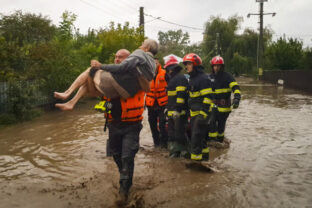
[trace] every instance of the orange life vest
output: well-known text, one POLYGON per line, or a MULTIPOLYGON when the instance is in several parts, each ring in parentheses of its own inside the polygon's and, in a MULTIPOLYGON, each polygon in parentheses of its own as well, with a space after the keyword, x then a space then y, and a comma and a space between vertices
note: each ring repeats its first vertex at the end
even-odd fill
POLYGON ((166 90, 167 84, 165 77, 166 71, 159 66, 157 70, 157 73, 156 78, 151 81, 150 86, 150 93, 149 91, 146 95, 146 106, 150 106, 150 107, 154 106, 155 102, 156 99, 157 101, 159 106, 163 106, 167 104, 168 102, 168 98, 166 90))
MULTIPOLYGON (((143 115, 144 109, 144 100, 145 92, 141 90, 142 91, 137 92, 134 96, 126 99, 120 99, 121 107, 121 121, 124 122, 128 122, 141 121, 143 118, 142 113, 143 115)), ((113 121, 113 119, 111 114, 106 114, 105 117, 108 118, 108 122, 113 121)), ((110 99, 104 98, 105 100, 110 101, 110 99)))

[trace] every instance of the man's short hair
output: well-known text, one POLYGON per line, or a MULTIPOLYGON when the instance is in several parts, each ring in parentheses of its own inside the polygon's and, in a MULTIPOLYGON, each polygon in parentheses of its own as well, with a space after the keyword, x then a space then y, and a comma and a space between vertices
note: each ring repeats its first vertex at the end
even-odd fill
POLYGON ((156 55, 158 52, 158 44, 155 40, 151 39, 146 39, 143 43, 142 45, 147 48, 149 48, 149 52, 150 52, 154 55, 156 55))

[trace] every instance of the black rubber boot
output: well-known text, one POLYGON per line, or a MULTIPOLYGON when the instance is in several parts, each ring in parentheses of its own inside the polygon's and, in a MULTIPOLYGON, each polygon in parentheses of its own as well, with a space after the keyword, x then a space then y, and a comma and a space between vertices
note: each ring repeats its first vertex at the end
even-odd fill
POLYGON ((224 136, 220 136, 222 137, 217 137, 217 142, 223 143, 224 141, 224 136))
POLYGON ((201 160, 205 161, 208 161, 209 159, 209 153, 202 153, 202 157, 203 159, 201 160))
POLYGON ((132 158, 125 158, 121 159, 122 163, 122 167, 120 177, 120 188, 119 193, 122 199, 126 200, 127 201, 129 190, 132 185, 132 181, 134 168, 134 159, 132 158))
POLYGON ((122 163, 121 156, 119 155, 113 155, 113 158, 118 168, 119 172, 120 173, 121 173, 122 167, 122 163))

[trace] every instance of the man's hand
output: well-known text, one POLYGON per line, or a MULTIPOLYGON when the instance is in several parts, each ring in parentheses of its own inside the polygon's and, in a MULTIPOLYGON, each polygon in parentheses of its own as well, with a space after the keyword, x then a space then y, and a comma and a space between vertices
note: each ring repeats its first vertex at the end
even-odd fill
POLYGON ((98 68, 100 68, 102 64, 98 61, 96 60, 91 60, 91 67, 98 68))
POLYGON ((174 111, 172 115, 173 119, 177 119, 180 118, 180 113, 176 111, 174 111))
POLYGON ((240 103, 239 99, 233 99, 233 104, 232 105, 234 109, 237 109, 239 106, 239 101, 240 103))

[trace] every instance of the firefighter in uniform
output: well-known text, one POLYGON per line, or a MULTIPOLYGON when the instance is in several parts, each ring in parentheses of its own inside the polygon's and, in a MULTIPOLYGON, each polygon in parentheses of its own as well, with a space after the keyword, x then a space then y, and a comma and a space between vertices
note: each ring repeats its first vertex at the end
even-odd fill
POLYGON ((188 144, 186 133, 186 128, 188 115, 187 98, 188 97, 187 92, 188 81, 182 72, 181 72, 183 68, 178 64, 178 60, 174 56, 170 56, 166 62, 164 67, 169 75, 169 80, 167 88, 168 98, 167 110, 168 124, 168 143, 169 157, 189 157, 188 144))
POLYGON ((189 95, 188 104, 190 109, 191 123, 191 159, 197 161, 208 160, 209 156, 209 149, 206 142, 206 136, 208 132, 208 117, 214 105, 212 99, 213 101, 213 92, 211 87, 211 82, 206 74, 204 73, 201 59, 196 53, 191 53, 184 56, 183 63, 186 67, 187 71, 190 76, 189 85, 188 89, 189 95))
POLYGON ((159 62, 156 58, 155 61, 157 66, 156 69, 156 74, 154 78, 150 84, 150 91, 146 95, 145 104, 148 109, 148 119, 153 139, 154 146, 167 147, 168 134, 166 128, 166 117, 164 111, 168 102, 168 98, 166 90, 167 85, 166 76, 166 71, 162 69, 159 62))
POLYGON ((240 102, 241 96, 240 89, 238 84, 235 80, 232 75, 224 71, 224 61, 222 57, 218 56, 212 58, 211 62, 212 70, 212 74, 209 76, 212 81, 213 89, 215 96, 214 102, 218 108, 218 113, 215 121, 210 127, 209 136, 209 140, 212 141, 223 142, 224 138, 224 133, 227 119, 233 107, 234 109, 238 108, 240 102), (232 91, 234 94, 234 98, 231 104, 231 95, 232 91))

